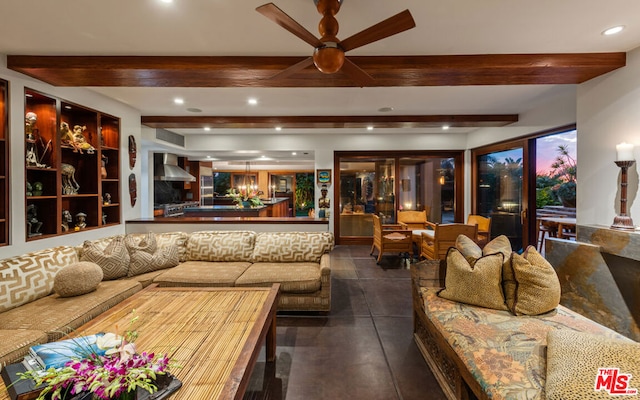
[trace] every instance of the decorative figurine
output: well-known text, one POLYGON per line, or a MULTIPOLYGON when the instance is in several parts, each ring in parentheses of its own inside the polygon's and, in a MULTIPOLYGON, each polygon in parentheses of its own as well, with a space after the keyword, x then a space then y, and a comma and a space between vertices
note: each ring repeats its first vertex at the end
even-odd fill
POLYGON ((69 210, 62 210, 62 224, 61 224, 63 232, 67 232, 69 230, 69 226, 73 221, 72 215, 71 214, 69 210))
POLYGON ((111 195, 109 193, 105 193, 103 197, 103 205, 110 205, 111 203, 111 195))
POLYGON ((86 225, 86 220, 87 214, 83 213, 84 212, 80 212, 76 214, 76 219, 75 230, 80 230, 86 228, 87 224, 86 225))
POLYGON ((35 123, 37 122, 37 115, 32 112, 27 112, 25 118, 26 147, 26 167, 33 167, 44 168, 47 166, 40 163, 38 159, 38 155, 36 137, 38 133, 35 123))
POLYGON ((71 195, 78 194, 79 189, 80 185, 76 182, 75 175, 76 168, 69 164, 63 163, 61 164, 62 184, 62 195, 71 195))
POLYGON ((40 182, 34 182, 32 186, 33 189, 32 194, 34 196, 42 196, 43 192, 43 184, 40 182))
POLYGON ((330 200, 327 196, 328 191, 327 186, 328 185, 322 185, 321 189, 321 193, 322 197, 319 200, 319 208, 323 209, 327 209, 330 208, 330 200))
POLYGON ((105 225, 107 224, 107 214, 103 212, 102 215, 102 224, 105 225))
POLYGON ((74 152, 78 152, 83 155, 83 149, 89 154, 94 154, 95 148, 89 143, 86 140, 83 133, 86 129, 87 126, 75 125, 72 132, 68 124, 69 123, 62 121, 60 129, 60 138, 61 144, 69 145, 74 148, 74 152))
POLYGON ((33 204, 29 204, 27 207, 27 233, 28 237, 39 236, 43 234, 40 231, 43 223, 37 219, 37 207, 33 204))
POLYGON ((103 153, 101 156, 101 178, 103 179, 107 178, 107 173, 106 166, 108 162, 108 157, 106 157, 103 153))
POLYGON ((129 175, 129 180, 128 178, 129 183, 129 187, 130 201, 132 207, 134 207, 136 203, 137 197, 137 184, 135 174, 134 175, 133 173, 129 175))
POLYGON ((25 193, 27 197, 32 196, 33 196, 32 187, 31 183, 27 181, 26 184, 26 193, 25 193))

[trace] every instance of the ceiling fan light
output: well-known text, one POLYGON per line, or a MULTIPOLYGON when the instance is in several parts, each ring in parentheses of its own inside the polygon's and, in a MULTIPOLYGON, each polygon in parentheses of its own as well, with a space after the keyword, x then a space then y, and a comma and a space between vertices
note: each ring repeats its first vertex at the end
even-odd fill
POLYGON ((313 59, 314 64, 319 71, 328 74, 332 74, 338 72, 341 68, 344 62, 345 55, 342 49, 334 47, 321 47, 314 50, 313 59))

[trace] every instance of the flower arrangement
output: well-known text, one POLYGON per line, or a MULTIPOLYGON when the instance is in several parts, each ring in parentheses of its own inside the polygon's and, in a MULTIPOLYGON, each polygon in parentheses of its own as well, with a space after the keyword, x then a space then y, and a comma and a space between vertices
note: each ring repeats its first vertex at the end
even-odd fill
MULTIPOLYGON (((35 381, 36 386, 45 386, 36 400, 64 400, 84 392, 91 392, 94 398, 103 400, 118 399, 135 399, 138 386, 152 394, 158 390, 155 381, 159 375, 164 375, 168 372, 170 365, 170 360, 167 354, 156 358, 154 353, 143 352, 138 355, 134 342, 137 337, 137 331, 128 330, 123 337, 113 333, 107 333, 97 338, 96 345, 100 351, 95 351, 91 348, 85 349, 81 339, 74 341, 83 349, 77 353, 86 353, 65 363, 63 367, 57 369, 53 367, 43 371, 34 370, 19 374, 21 379, 31 379, 35 381)), ((135 322, 136 316, 131 322, 135 322)))
POLYGON ((251 207, 255 207, 263 205, 262 201, 261 201, 259 196, 260 192, 255 189, 248 187, 243 186, 238 189, 232 188, 227 191, 226 197, 231 197, 235 203, 239 206, 243 206, 243 202, 249 202, 251 207))

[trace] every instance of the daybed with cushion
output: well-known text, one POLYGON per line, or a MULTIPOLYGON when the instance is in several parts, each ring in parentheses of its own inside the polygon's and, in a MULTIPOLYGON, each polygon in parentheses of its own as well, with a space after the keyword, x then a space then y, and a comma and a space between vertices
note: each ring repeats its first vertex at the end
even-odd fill
POLYGON ((181 232, 120 235, 87 242, 76 248, 69 246, 58 247, 0 260, 0 366, 20 360, 33 345, 58 339, 71 330, 78 327, 154 282, 162 286, 269 286, 273 283, 281 283, 279 311, 329 311, 331 306, 330 295, 330 252, 334 246, 333 234, 326 232, 307 232, 266 233, 222 231, 188 233, 181 232))
POLYGON ((640 345, 558 304, 559 300, 559 284, 552 266, 530 246, 523 255, 512 253, 507 237, 496 238, 481 251, 469 238, 461 237, 455 248, 451 248, 445 260, 429 260, 411 265, 415 341, 448 398, 453 399, 562 399, 609 398, 605 390, 594 391, 598 368, 620 368, 620 373, 633 374, 628 388, 640 388, 640 345))

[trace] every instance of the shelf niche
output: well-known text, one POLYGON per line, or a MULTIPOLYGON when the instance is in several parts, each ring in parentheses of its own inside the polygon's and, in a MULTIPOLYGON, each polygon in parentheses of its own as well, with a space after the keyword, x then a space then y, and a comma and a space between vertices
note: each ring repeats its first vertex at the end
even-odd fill
POLYGON ((9 199, 10 195, 9 190, 10 186, 9 177, 9 147, 8 140, 9 136, 8 127, 8 82, 4 80, 0 79, 0 246, 5 246, 9 244, 9 199))
POLYGON ((29 154, 25 154, 26 177, 27 241, 117 224, 121 223, 120 195, 120 118, 29 89, 25 89, 25 120, 26 148, 35 147, 36 161, 29 154), (35 113, 35 122, 29 127, 28 113, 35 113), (71 221, 63 220, 63 210, 70 212, 71 221), (86 227, 77 228, 83 213, 86 227), (36 212, 35 218, 30 213, 34 207, 36 212))

